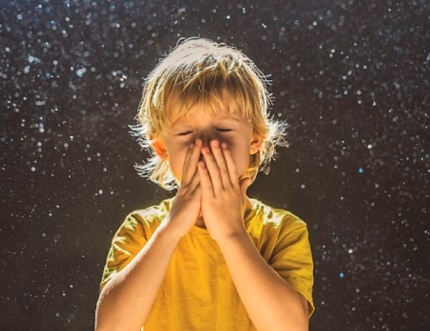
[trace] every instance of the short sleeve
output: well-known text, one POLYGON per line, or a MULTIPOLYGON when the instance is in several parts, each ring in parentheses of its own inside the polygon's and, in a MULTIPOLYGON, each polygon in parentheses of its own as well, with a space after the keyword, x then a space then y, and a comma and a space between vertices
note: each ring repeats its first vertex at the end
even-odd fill
POLYGON ((291 285, 297 292, 301 293, 308 303, 308 313, 310 317, 315 310, 312 296, 313 280, 313 261, 308 236, 308 232, 306 224, 299 219, 291 215, 291 219, 288 215, 284 221, 275 247, 269 263, 273 269, 291 285))
POLYGON ((131 213, 126 218, 114 236, 112 242, 106 261, 100 285, 100 289, 101 291, 108 281, 128 265, 139 252, 146 243, 148 239, 144 230, 143 221, 140 215, 136 213, 131 213))

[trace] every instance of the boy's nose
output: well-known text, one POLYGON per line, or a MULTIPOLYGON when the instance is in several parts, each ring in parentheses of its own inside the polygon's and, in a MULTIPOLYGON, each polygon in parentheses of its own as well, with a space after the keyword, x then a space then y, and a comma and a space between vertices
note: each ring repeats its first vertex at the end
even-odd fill
POLYGON ((203 140, 203 146, 206 147, 210 147, 210 139, 207 139, 203 140))
POLYGON ((203 146, 209 147, 211 141, 216 139, 216 137, 214 137, 211 135, 201 135, 199 138, 202 140, 203 144, 203 146))

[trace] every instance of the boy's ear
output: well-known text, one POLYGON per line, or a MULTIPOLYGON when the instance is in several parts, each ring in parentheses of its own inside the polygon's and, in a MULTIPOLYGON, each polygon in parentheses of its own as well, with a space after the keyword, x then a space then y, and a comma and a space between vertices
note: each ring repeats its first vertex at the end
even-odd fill
POLYGON ((155 151, 160 158, 166 161, 168 158, 167 149, 164 143, 161 139, 158 138, 153 141, 152 145, 155 151))
POLYGON ((252 139, 250 145, 250 154, 253 155, 257 153, 260 149, 263 142, 263 140, 261 136, 257 134, 253 134, 252 139))

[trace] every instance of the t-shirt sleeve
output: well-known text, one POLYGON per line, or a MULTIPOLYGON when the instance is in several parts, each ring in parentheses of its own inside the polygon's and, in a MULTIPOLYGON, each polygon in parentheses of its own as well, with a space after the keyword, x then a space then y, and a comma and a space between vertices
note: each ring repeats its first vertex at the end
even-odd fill
POLYGON ((118 273, 128 265, 139 252, 146 243, 148 239, 144 229, 142 217, 136 213, 131 213, 126 218, 114 236, 112 242, 106 261, 100 285, 100 292, 106 284, 110 280, 118 273))
POLYGON ((293 217, 287 217, 281 228, 276 245, 269 263, 273 269, 291 285, 297 292, 301 293, 308 303, 308 313, 310 317, 314 310, 314 305, 312 295, 313 281, 313 261, 308 236, 308 232, 306 224, 302 221, 293 217))

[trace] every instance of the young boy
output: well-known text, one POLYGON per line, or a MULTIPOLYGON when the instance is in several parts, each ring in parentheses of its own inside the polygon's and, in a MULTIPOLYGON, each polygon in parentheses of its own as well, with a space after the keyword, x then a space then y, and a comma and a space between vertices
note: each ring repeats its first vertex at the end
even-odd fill
POLYGON ((312 298, 313 265, 306 224, 291 212, 272 208, 246 195, 247 188, 254 180, 258 171, 266 166, 273 156, 275 146, 282 142, 283 126, 268 116, 267 108, 270 101, 264 77, 249 58, 237 50, 205 39, 188 39, 178 45, 150 74, 145 84, 139 110, 139 142, 152 151, 152 160, 138 169, 163 187, 170 189, 179 186, 175 197, 164 201, 159 205, 131 213, 114 236, 103 275, 96 315, 96 330, 222 330, 307 330, 309 317, 314 309, 312 298))

